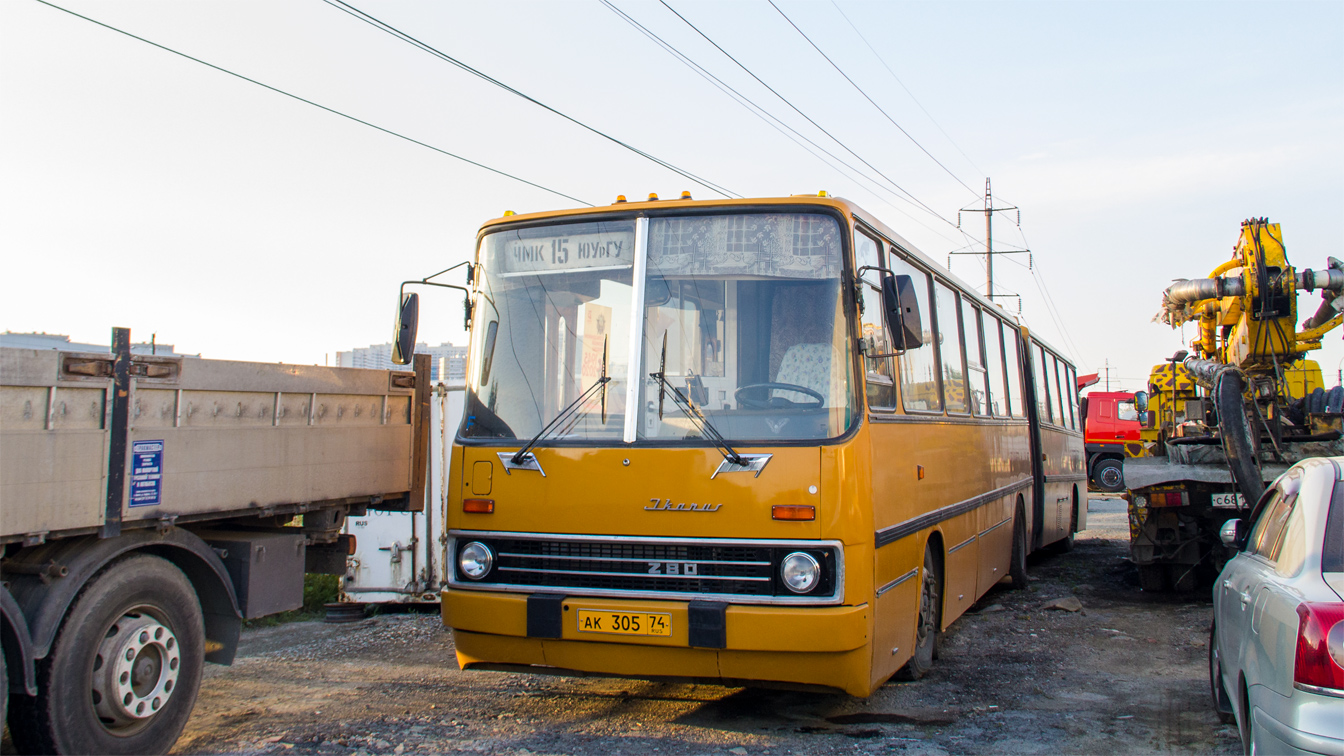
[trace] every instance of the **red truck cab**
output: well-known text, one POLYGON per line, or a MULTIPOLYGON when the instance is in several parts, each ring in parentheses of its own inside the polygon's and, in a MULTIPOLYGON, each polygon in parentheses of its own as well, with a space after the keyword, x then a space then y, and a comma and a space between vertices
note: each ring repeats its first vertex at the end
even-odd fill
POLYGON ((1089 480, 1102 491, 1117 492, 1124 489, 1122 463, 1125 458, 1142 455, 1140 432, 1141 425, 1135 394, 1127 392, 1104 392, 1092 391, 1080 401, 1084 422, 1084 438, 1089 480))

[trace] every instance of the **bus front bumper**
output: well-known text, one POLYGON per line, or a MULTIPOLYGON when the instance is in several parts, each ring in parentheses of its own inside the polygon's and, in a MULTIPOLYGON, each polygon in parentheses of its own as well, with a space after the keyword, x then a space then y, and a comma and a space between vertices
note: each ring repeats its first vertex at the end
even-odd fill
POLYGON ((732 605, 692 606, 690 602, 549 596, 453 589, 442 592, 443 623, 453 630, 459 665, 464 669, 508 669, 559 674, 569 673, 647 679, 674 679, 734 685, 756 684, 833 688, 861 697, 872 693, 869 605, 826 607, 732 605), (585 618, 622 613, 661 615, 668 626, 666 635, 621 634, 580 630, 580 611, 585 618), (715 610, 721 611, 722 628, 713 627, 715 610))

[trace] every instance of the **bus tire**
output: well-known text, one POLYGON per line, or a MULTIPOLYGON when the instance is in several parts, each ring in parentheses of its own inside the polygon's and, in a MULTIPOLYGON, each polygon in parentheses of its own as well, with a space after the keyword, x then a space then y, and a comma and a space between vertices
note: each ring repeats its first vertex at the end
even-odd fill
POLYGON ((49 655, 37 664, 38 696, 18 698, 10 732, 21 753, 165 754, 172 748, 192 712, 201 678, 204 656, 203 612, 190 582, 178 568, 160 557, 138 554, 113 562, 84 586, 61 625, 49 655))
POLYGON ((1012 586, 1014 590, 1021 590, 1026 588, 1028 581, 1026 560, 1027 554, 1027 537, 1024 512, 1019 502, 1014 518, 1012 546, 1009 569, 1009 574, 1012 579, 1012 586))
POLYGON ((1123 470, 1121 461, 1116 459, 1104 459, 1098 461, 1093 472, 1093 481, 1100 490, 1107 492, 1119 492, 1124 490, 1123 470))
POLYGON ((921 578, 921 589, 914 650, 910 659, 898 674, 898 678, 904 680, 919 680, 932 668, 938 645, 941 608, 941 578, 931 543, 926 547, 921 578))

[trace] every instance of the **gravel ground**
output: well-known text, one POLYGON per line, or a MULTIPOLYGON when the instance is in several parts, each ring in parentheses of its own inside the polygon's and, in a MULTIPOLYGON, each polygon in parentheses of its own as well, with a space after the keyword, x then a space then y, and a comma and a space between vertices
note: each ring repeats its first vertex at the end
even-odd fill
POLYGON ((1072 553, 1033 560, 1029 591, 996 588, 945 634, 940 659, 925 680, 888 684, 868 699, 824 694, 459 671, 450 637, 435 614, 384 614, 351 626, 306 622, 248 631, 233 667, 208 666, 196 710, 174 753, 299 754, 390 754, 464 752, 511 754, 711 754, 868 753, 959 754, 1241 753, 1234 728, 1220 725, 1209 706, 1206 653, 1211 604, 1203 593, 1178 599, 1141 593, 1126 555, 1127 529, 1122 501, 1093 498, 1088 525, 1072 553), (1049 602, 1077 598, 1081 612, 1044 609, 1049 602))
POLYGON ((887 685, 870 698, 616 680, 560 678, 457 670, 450 637, 434 614, 388 614, 345 626, 310 622, 250 631, 233 668, 209 667, 194 717, 178 745, 178 753, 275 753, 354 754, 469 752, 512 754, 660 753, 665 754, 909 753, 914 754, 1008 753, 1240 753, 1234 728, 1219 725, 1208 703, 1206 645, 1212 606, 1203 593, 1179 598, 1143 594, 1126 559, 1127 529, 1123 501, 1093 498, 1086 530, 1072 553, 1035 560, 1028 592, 996 588, 946 633, 940 659, 925 680, 887 685), (1078 612, 1044 609, 1052 600, 1073 597, 1083 606, 1078 612))

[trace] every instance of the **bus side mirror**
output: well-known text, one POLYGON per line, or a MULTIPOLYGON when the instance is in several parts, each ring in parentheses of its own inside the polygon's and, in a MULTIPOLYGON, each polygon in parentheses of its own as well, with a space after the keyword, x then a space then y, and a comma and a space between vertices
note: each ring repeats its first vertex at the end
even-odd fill
POLYGON ((888 275, 882 278, 882 299, 887 318, 893 333, 894 346, 898 351, 917 348, 923 345, 922 326, 918 300, 912 277, 907 275, 888 275))
POLYGON ((392 356, 392 363, 400 365, 406 365, 410 363, 414 353, 414 349, 418 326, 418 294, 414 293, 403 294, 395 323, 392 356))
POLYGON ((1143 391, 1137 391, 1134 396, 1136 409, 1140 412, 1146 412, 1148 409, 1148 402, 1149 398, 1147 392, 1143 391))

